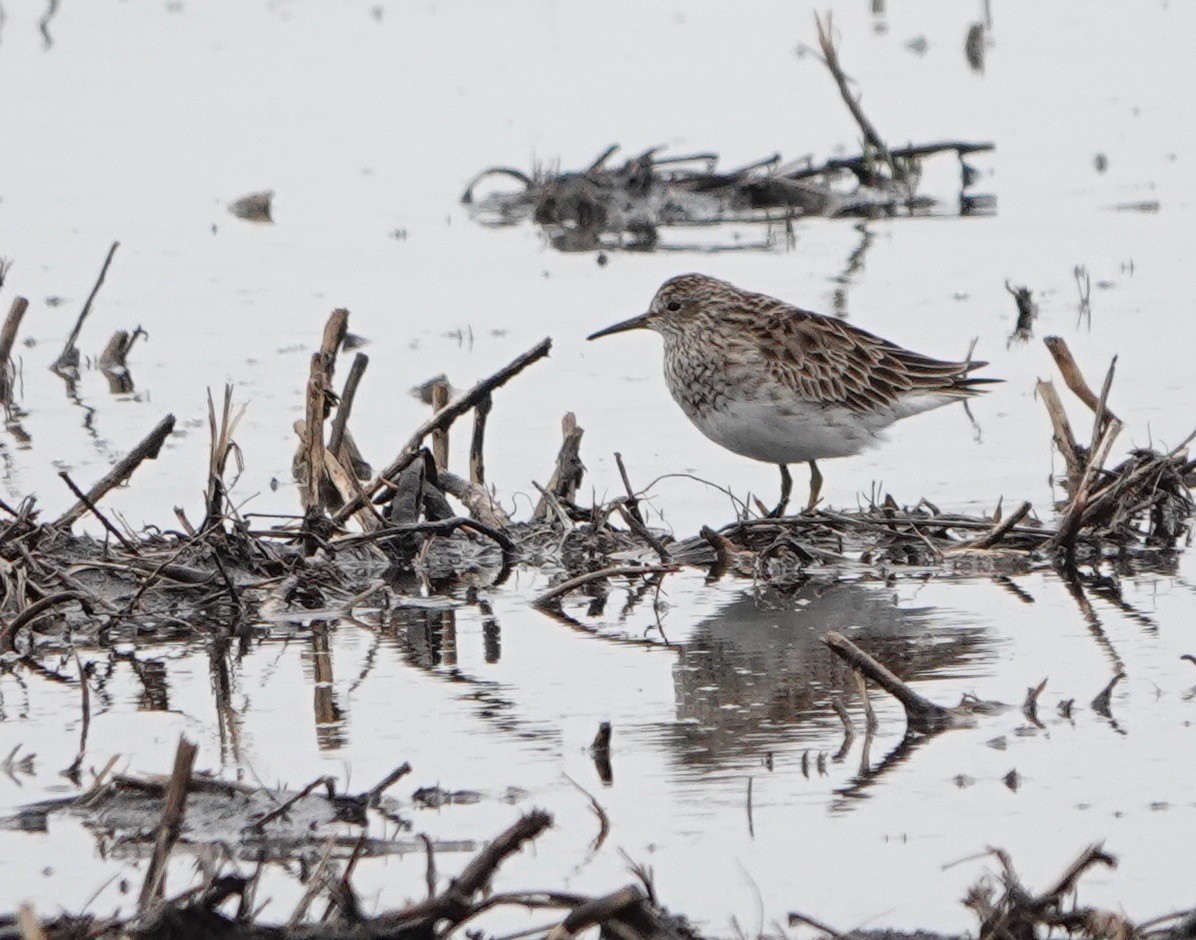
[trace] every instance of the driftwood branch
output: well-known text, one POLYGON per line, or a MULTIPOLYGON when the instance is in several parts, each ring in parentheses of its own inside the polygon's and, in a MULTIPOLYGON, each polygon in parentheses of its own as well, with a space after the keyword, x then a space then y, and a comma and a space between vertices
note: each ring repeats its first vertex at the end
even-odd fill
POLYGON ((66 471, 62 470, 59 475, 75 497, 83 504, 88 512, 97 519, 109 533, 113 535, 125 550, 131 554, 135 555, 139 554, 137 547, 126 538, 113 523, 104 516, 92 502, 77 486, 66 471))
POLYGON ((1052 425, 1053 439, 1067 466, 1067 490, 1071 496, 1083 473, 1085 459, 1076 440, 1062 402, 1052 382, 1039 380, 1037 384, 1037 392, 1045 406, 1052 425))
POLYGON ((824 643, 849 665, 881 688, 899 700, 906 712, 908 729, 916 733, 930 733, 958 724, 958 718, 953 711, 938 705, 920 695, 882 664, 837 632, 829 632, 824 638, 824 643))
POLYGON ((324 420, 326 412, 326 395, 327 381, 326 362, 319 352, 312 354, 308 381, 305 394, 306 416, 303 427, 301 446, 306 476, 301 492, 303 507, 309 517, 323 515, 322 484, 325 474, 324 420))
POLYGON ((510 526, 512 519, 483 485, 473 483, 446 471, 439 474, 439 481, 445 493, 453 496, 462 502, 474 519, 494 529, 503 530, 510 526))

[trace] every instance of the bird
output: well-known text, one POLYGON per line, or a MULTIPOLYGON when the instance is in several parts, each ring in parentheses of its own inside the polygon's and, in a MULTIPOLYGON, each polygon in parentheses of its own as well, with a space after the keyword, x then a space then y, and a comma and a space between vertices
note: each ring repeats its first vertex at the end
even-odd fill
POLYGON ((646 312, 589 334, 588 341, 641 328, 657 332, 664 340, 664 375, 669 392, 692 423, 710 440, 741 456, 779 466, 781 478, 780 502, 768 515, 780 518, 787 508, 793 488, 789 465, 806 462, 810 469, 810 492, 806 511, 815 510, 824 480, 817 461, 852 456, 883 443, 888 427, 907 417, 969 398, 986 390, 982 386, 1002 380, 970 376, 988 362, 939 360, 912 351, 837 318, 811 312, 765 294, 743 290, 723 280, 693 272, 670 278, 658 289, 646 312))

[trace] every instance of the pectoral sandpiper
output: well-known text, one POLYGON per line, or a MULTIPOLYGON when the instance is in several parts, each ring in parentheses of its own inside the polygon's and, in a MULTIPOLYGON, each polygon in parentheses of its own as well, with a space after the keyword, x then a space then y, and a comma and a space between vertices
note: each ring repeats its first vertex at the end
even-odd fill
POLYGON ((782 515, 793 487, 788 464, 806 461, 812 470, 808 510, 816 505, 823 481, 816 460, 855 455, 884 441, 882 431, 900 419, 970 397, 981 391, 979 386, 1001 380, 969 377, 970 372, 988 363, 941 361, 910 351, 838 319, 806 311, 766 295, 744 291, 724 281, 698 274, 686 274, 668 280, 658 290, 647 312, 593 333, 590 339, 635 329, 650 329, 664 338, 664 372, 669 391, 688 417, 707 438, 739 455, 780 466, 781 498, 772 515, 782 515))

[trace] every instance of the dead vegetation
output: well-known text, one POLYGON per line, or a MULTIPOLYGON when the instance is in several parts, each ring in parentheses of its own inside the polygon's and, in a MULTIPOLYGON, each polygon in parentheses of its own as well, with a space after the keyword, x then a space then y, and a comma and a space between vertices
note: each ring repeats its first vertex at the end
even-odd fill
POLYGON ((993 143, 950 140, 896 147, 887 144, 863 109, 860 98, 841 64, 829 15, 817 23, 819 50, 803 49, 824 63, 861 134, 861 153, 815 162, 811 157, 787 163, 777 154, 731 170, 719 170, 717 154, 667 155, 655 147, 618 163, 612 162, 619 148, 613 144, 583 170, 564 172, 554 167, 536 167, 529 173, 508 166, 484 169, 467 186, 461 198, 479 222, 490 225, 510 225, 530 221, 542 226, 553 246, 566 252, 603 249, 650 250, 660 245, 662 229, 710 226, 729 222, 764 223, 771 232, 763 243, 743 242, 727 248, 772 247, 772 226, 778 226, 791 241, 793 220, 808 217, 878 217, 949 212, 962 215, 991 213, 994 198, 972 191, 979 174, 968 158, 994 149, 993 143), (918 192, 924 160, 939 154, 954 154, 959 161, 960 181, 955 205, 947 209, 936 199, 918 192), (510 180, 522 188, 482 192, 482 186, 510 180))
MULTIPOLYGON (((29 906, 0 917, 0 940, 104 940, 108 938, 206 938, 210 940, 331 940, 335 938, 426 940, 456 935, 469 924, 469 936, 482 936, 488 913, 506 908, 523 912, 535 926, 519 935, 546 940, 562 940, 596 928, 599 936, 633 940, 694 940, 704 935, 683 917, 668 912, 659 899, 649 870, 633 865, 636 881, 598 897, 557 889, 493 891, 494 874, 554 824, 551 814, 531 809, 481 848, 471 844, 446 848, 474 853, 453 877, 438 874, 436 844, 424 838, 426 897, 397 908, 368 914, 353 884, 354 867, 362 857, 389 849, 383 840, 327 832, 330 827, 361 827, 372 810, 393 813, 398 801, 385 799, 382 793, 412 770, 405 763, 370 790, 356 795, 336 795, 331 781, 321 778, 295 794, 229 784, 194 774, 195 744, 180 738, 171 775, 152 779, 108 777, 109 765, 81 797, 26 809, 24 819, 64 808, 103 820, 129 843, 143 846, 149 855, 134 908, 124 915, 64 914, 44 918, 29 906), (323 846, 299 872, 304 891, 287 921, 262 923, 262 875, 283 860, 276 843, 266 848, 267 831, 278 827, 323 846), (214 826, 241 833, 245 866, 229 862, 199 865, 191 887, 170 897, 163 895, 164 874, 185 842, 203 842, 214 826), (315 916, 316 902, 323 902, 323 914, 315 916)), ((1095 843, 1084 850, 1045 891, 1035 893, 1022 883, 1007 852, 994 847, 976 858, 996 858, 1000 872, 982 875, 962 900, 977 917, 980 937, 996 940, 1035 940, 1059 929, 1084 940, 1176 940, 1194 935, 1196 910, 1179 911, 1137 924, 1121 912, 1079 905, 1078 880, 1096 864, 1115 868, 1117 859, 1095 843)), ((805 913, 791 912, 789 926, 808 926, 824 936, 908 940, 928 934, 873 930, 841 932, 805 913)), ((599 827, 595 848, 605 839, 609 824, 600 805, 594 800, 599 827)))
MULTIPOLYGON (((431 391, 433 411, 381 470, 373 472, 354 442, 348 418, 369 360, 358 352, 341 389, 334 388, 338 354, 347 333, 348 311, 332 313, 308 372, 306 419, 297 423, 295 470, 303 513, 266 528, 240 514, 230 496, 229 468, 242 407, 227 388, 219 405, 209 400, 209 468, 202 518, 192 519, 179 507, 174 522, 136 533, 115 523, 103 510, 104 497, 156 457, 175 426, 168 414, 102 478, 85 489, 66 473, 60 474, 77 501, 57 518, 44 520, 32 495, 16 506, 0 503, 0 570, 4 591, 0 611, 0 652, 28 656, 80 642, 105 644, 115 635, 203 630, 242 631, 288 612, 318 609, 350 613, 355 605, 386 606, 406 595, 501 583, 513 565, 533 565, 553 572, 553 583, 536 604, 556 608, 572 591, 600 592, 612 579, 662 577, 685 566, 706 568, 713 578, 728 573, 772 585, 799 584, 812 578, 887 577, 892 573, 1015 572, 1046 563, 1162 567, 1189 538, 1194 470, 1183 443, 1167 452, 1137 450, 1115 468, 1104 466, 1122 424, 1108 407, 1112 369, 1099 396, 1090 389, 1061 338, 1046 338, 1067 387, 1095 414, 1088 444, 1079 444, 1053 383, 1038 383, 1065 466, 1063 501, 1055 525, 1036 517, 1029 503, 985 517, 943 511, 925 499, 905 508, 888 496, 851 511, 822 508, 779 519, 756 517, 745 503, 735 522, 680 541, 649 525, 627 467, 617 458, 626 493, 590 506, 580 505, 583 430, 571 412, 563 421, 561 446, 529 518, 512 520, 484 475, 485 420, 501 387, 550 353, 548 338, 454 398, 443 381, 431 391), (446 470, 452 428, 471 413, 469 480, 446 470), (103 537, 75 535, 71 527, 88 517, 103 537)), ((9 322, 19 325, 20 300, 9 322)))

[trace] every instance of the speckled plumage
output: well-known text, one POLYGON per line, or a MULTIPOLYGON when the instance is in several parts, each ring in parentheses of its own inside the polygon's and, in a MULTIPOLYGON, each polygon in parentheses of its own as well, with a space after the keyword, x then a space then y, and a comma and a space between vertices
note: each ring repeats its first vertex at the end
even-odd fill
POLYGON ((787 491, 788 463, 854 455, 881 442, 884 429, 904 417, 970 397, 991 379, 969 378, 969 373, 987 363, 941 361, 907 350, 838 319, 812 313, 766 295, 744 291, 724 281, 693 273, 672 278, 660 287, 646 314, 596 333, 590 338, 636 328, 648 328, 664 337, 664 374, 671 394, 694 424, 709 438, 743 457, 780 464, 787 491))

